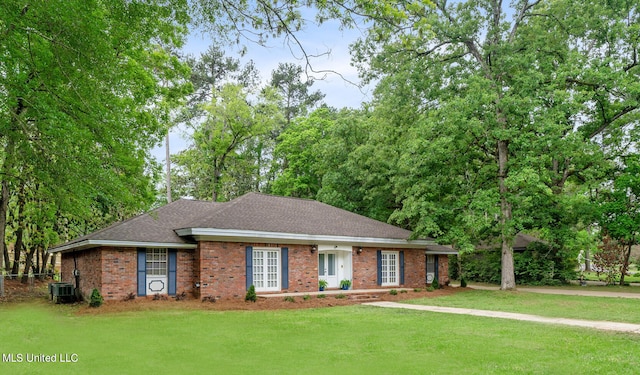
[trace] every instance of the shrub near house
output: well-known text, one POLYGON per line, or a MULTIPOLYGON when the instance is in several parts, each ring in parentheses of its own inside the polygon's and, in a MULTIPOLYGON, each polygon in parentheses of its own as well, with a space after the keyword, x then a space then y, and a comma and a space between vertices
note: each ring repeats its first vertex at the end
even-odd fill
MULTIPOLYGON (((533 285, 557 285, 576 279, 576 265, 571 256, 565 255, 560 251, 552 249, 549 245, 539 242, 531 242, 524 248, 519 248, 519 251, 514 251, 514 268, 517 283, 533 285)), ((501 280, 501 250, 490 249, 492 250, 482 250, 460 255, 462 274, 467 281, 485 282, 499 284, 501 280)), ((458 271, 457 256, 450 256, 451 278, 459 279, 458 271)))

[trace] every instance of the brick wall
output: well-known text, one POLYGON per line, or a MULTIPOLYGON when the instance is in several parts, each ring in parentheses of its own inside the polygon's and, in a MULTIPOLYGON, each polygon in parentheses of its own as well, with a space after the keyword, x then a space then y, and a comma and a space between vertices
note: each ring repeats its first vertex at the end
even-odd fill
MULTIPOLYGON (((75 262, 80 273, 80 280, 79 284, 81 293, 85 299, 89 298, 92 292, 93 288, 101 289, 102 280, 101 261, 101 252, 97 249, 93 249, 77 252, 75 252, 75 262)), ((67 282, 76 285, 75 278, 73 275, 74 265, 74 253, 70 252, 61 254, 61 277, 63 282, 67 282)))
POLYGON ((438 263, 438 282, 440 286, 449 285, 450 281, 449 276, 449 263, 447 255, 437 255, 438 263))
POLYGON ((289 248, 289 292, 313 292, 318 291, 318 257, 317 252, 311 254, 311 245, 282 245, 289 248))
MULTIPOLYGON (((282 248, 286 246, 289 250, 289 288, 282 292, 315 292, 318 287, 318 266, 317 253, 311 253, 309 245, 268 244, 223 242, 201 242, 196 250, 177 250, 177 294, 184 292, 197 298, 209 297, 222 298, 244 298, 246 291, 246 267, 245 252, 246 246, 282 248), (200 288, 194 287, 199 282, 200 288)), ((76 261, 81 272, 80 288, 84 296, 88 298, 93 288, 98 288, 106 300, 119 300, 131 293, 136 294, 137 288, 137 248, 113 248, 105 247, 76 252, 76 261)), ((366 248, 358 255, 357 247, 352 247, 352 289, 370 289, 381 288, 377 284, 377 250, 399 251, 395 249, 366 248)), ((424 287, 426 278, 426 259, 424 250, 416 249, 404 249, 405 267, 405 283, 400 287, 424 287)), ((62 257, 62 280, 75 285, 73 253, 64 253, 62 257)), ((439 285, 446 285, 449 281, 447 256, 438 256, 439 285)))
POLYGON ((137 289, 137 280, 136 276, 137 268, 137 248, 132 248, 103 247, 99 249, 102 253, 102 270, 103 274, 102 278, 101 293, 105 300, 121 299, 133 292, 135 296, 137 289))
MULTIPOLYGON (((137 248, 103 247, 76 252, 76 261, 81 274, 80 287, 83 296, 88 299, 93 289, 98 287, 105 300, 120 300, 132 293, 137 296, 137 248)), ((193 250, 177 250, 177 263, 176 290, 178 294, 184 292, 191 296, 194 291, 194 286, 197 278, 194 266, 195 255, 193 250)), ((62 281, 75 284, 73 273, 74 266, 73 253, 63 253, 62 258, 62 281)))
POLYGON ((265 248, 288 248, 289 272, 289 288, 283 291, 298 292, 307 292, 317 291, 318 282, 317 255, 310 252, 311 245, 300 245, 249 243, 221 242, 201 242, 198 247, 194 264, 198 267, 200 284, 199 293, 193 293, 201 298, 207 297, 224 298, 244 298, 246 291, 246 246, 265 248))
POLYGON ((199 243, 196 252, 196 263, 200 269, 196 273, 200 283, 199 293, 195 294, 201 298, 208 297, 222 298, 235 297, 244 297, 246 292, 245 259, 245 245, 239 243, 217 242, 203 242, 199 243))
MULTIPOLYGON (((390 251, 401 251, 397 249, 373 248, 363 247, 360 254, 357 253, 357 247, 354 247, 352 252, 353 276, 353 289, 369 289, 382 288, 377 283, 377 250, 390 251)), ((420 249, 404 249, 405 273, 405 283, 400 287, 421 288, 425 286, 426 278, 426 258, 424 250, 420 249)))

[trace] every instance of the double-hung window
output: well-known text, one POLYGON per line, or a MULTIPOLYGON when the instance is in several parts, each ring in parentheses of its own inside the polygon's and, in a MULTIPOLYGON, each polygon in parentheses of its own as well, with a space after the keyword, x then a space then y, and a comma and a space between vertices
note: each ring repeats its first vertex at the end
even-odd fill
POLYGON ((159 248, 154 248, 152 249, 146 249, 146 274, 153 276, 167 276, 167 249, 159 248))

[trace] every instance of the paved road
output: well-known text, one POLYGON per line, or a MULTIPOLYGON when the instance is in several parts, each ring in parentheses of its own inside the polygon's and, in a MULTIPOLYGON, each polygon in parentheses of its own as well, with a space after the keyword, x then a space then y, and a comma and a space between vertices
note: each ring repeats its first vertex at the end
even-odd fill
MULTIPOLYGON (((383 301, 378 302, 364 303, 364 305, 374 306, 386 308, 399 308, 443 313, 458 314, 507 319, 573 326, 591 328, 601 330, 623 332, 640 334, 640 324, 620 323, 616 322, 583 320, 562 318, 554 318, 528 314, 514 313, 495 311, 458 308, 434 306, 416 305, 383 301)), ((614 298, 631 298, 640 299, 640 293, 612 292, 575 289, 535 288, 525 287, 521 287, 517 290, 527 292, 548 294, 588 296, 614 298)), ((491 290, 499 290, 499 287, 472 285, 470 287, 474 289, 491 290)))

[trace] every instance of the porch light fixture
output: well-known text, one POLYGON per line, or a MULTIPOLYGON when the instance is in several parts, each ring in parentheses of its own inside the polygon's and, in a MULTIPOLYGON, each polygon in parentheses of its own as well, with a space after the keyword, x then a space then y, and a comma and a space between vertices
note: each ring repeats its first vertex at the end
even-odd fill
POLYGON ((359 247, 357 250, 357 254, 361 254, 363 250, 362 247, 359 247))
POLYGON ((311 245, 311 250, 310 248, 311 253, 315 253, 317 249, 316 245, 311 245))

